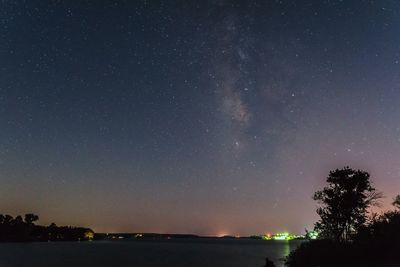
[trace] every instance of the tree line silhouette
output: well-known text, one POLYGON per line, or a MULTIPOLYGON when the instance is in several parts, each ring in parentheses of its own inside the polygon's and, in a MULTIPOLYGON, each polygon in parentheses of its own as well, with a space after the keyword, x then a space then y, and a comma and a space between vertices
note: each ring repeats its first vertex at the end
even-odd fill
POLYGON ((53 223, 48 226, 38 225, 34 223, 40 219, 36 214, 25 214, 23 218, 19 215, 14 218, 10 215, 4 215, 0 214, 0 242, 16 242, 39 241, 81 241, 93 239, 94 233, 90 228, 63 226, 58 226, 53 223))
POLYGON ((317 210, 320 219, 315 225, 315 230, 320 234, 318 239, 303 243, 286 258, 286 266, 292 267, 305 266, 309 267, 340 266, 400 266, 400 259, 398 255, 400 244, 400 195, 396 196, 392 202, 395 209, 377 214, 369 214, 369 208, 373 206, 380 206, 379 200, 384 196, 372 186, 369 173, 364 171, 344 167, 330 172, 327 178, 327 186, 315 193, 313 197, 320 205, 317 210))

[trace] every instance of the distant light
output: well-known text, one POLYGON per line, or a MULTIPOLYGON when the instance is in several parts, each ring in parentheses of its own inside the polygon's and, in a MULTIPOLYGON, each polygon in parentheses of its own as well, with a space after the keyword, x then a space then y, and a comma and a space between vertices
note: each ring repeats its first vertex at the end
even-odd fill
POLYGON ((86 231, 84 234, 85 239, 90 240, 92 240, 94 237, 94 233, 91 231, 86 231))
POLYGON ((269 233, 266 234, 261 236, 261 239, 266 240, 278 240, 287 241, 295 239, 304 239, 305 237, 306 236, 298 235, 292 235, 287 232, 279 232, 281 233, 277 233, 273 235, 272 235, 269 233))
POLYGON ((278 233, 273 236, 273 239, 276 240, 289 240, 289 233, 287 232, 281 232, 283 233, 278 233))
POLYGON ((318 232, 314 231, 311 231, 307 233, 307 237, 310 239, 314 240, 318 238, 318 232))

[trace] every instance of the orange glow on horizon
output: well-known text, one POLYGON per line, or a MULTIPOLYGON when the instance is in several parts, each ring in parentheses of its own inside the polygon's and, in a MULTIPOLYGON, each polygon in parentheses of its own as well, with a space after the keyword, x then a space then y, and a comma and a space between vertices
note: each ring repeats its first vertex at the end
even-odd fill
POLYGON ((216 235, 217 237, 221 237, 229 235, 228 234, 228 233, 224 231, 219 231, 216 235))

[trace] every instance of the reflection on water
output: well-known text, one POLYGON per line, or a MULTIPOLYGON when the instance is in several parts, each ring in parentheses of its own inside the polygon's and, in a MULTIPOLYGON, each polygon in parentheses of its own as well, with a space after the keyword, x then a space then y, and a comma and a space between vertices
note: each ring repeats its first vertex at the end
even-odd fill
POLYGON ((136 266, 140 267, 155 266, 179 267, 183 266, 200 267, 208 266, 223 267, 261 267, 267 257, 274 261, 277 267, 283 266, 281 259, 287 255, 292 250, 296 248, 300 241, 269 241, 255 240, 188 239, 184 240, 155 240, 121 241, 75 242, 11 244, 0 244, 0 266, 101 266, 136 266))
POLYGON ((290 244, 294 245, 292 244, 294 243, 287 241, 285 242, 283 242, 283 252, 284 256, 290 255, 289 254, 291 250, 290 245, 290 244))

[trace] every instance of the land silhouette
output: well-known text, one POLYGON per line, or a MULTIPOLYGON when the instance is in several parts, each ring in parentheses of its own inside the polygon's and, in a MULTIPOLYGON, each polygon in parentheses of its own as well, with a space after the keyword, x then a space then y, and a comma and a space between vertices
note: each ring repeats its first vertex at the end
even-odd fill
POLYGON ((327 178, 327 186, 315 193, 313 197, 320 205, 317 210, 320 220, 315 223, 315 229, 319 234, 318 239, 303 243, 287 257, 285 264, 290 267, 361 266, 400 266, 399 248, 400 236, 400 195, 396 196, 393 201, 394 209, 380 214, 369 214, 368 211, 371 206, 379 205, 379 200, 383 197, 382 193, 378 192, 372 186, 369 173, 364 171, 344 167, 330 172, 327 178))
POLYGON ((0 214, 0 242, 19 242, 42 241, 81 241, 94 239, 94 231, 89 228, 65 226, 57 226, 54 222, 48 226, 36 225, 35 222, 39 220, 39 216, 32 214, 25 214, 24 218, 19 215, 14 218, 10 215, 6 215, 0 214))

